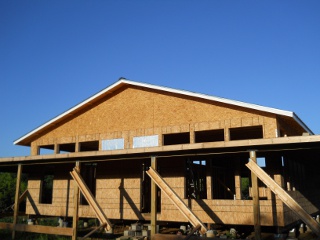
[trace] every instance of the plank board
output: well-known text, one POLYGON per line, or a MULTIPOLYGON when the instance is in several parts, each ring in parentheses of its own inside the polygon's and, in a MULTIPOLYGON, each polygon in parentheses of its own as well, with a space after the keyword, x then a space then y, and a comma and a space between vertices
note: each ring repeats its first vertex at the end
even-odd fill
POLYGON ((202 226, 200 230, 203 235, 207 232, 207 228, 205 226, 201 221, 190 209, 165 181, 164 180, 151 166, 146 172, 150 177, 158 186, 168 197, 180 211, 188 220, 195 227, 199 225, 202 226))
POLYGON ((11 230, 15 229, 15 231, 28 232, 39 233, 48 234, 59 235, 68 236, 72 236, 73 232, 73 229, 71 228, 57 227, 47 226, 37 225, 17 224, 16 224, 14 229, 13 224, 14 223, 0 223, 0 229, 4 229, 11 230))
POLYGON ((315 219, 312 218, 294 199, 278 184, 262 169, 255 163, 253 161, 249 161, 246 165, 254 174, 280 198, 302 221, 309 226, 312 231, 318 236, 320 237, 320 226, 315 219))

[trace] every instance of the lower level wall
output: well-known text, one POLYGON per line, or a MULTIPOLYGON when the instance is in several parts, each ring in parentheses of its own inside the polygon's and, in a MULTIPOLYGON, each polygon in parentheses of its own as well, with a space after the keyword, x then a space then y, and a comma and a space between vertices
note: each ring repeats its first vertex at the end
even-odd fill
MULTIPOLYGON (((96 174, 96 199, 109 219, 144 220, 144 216, 141 212, 141 185, 142 181, 141 172, 141 165, 145 163, 141 160, 134 163, 128 162, 125 164, 119 162, 117 165, 105 164, 100 164, 96 174)), ((204 223, 208 223, 246 225, 253 225, 253 213, 252 200, 232 200, 206 199, 192 200, 184 199, 185 183, 184 172, 171 164, 169 171, 163 164, 160 170, 164 179, 192 210, 204 223)), ((40 204, 39 199, 41 180, 36 176, 28 181, 28 188, 30 195, 27 203, 26 214, 32 214, 65 217, 72 217, 73 213, 74 180, 68 175, 68 171, 64 174, 60 173, 53 181, 53 198, 52 204, 40 204)), ((283 226, 285 223, 283 219, 283 203, 275 197, 274 200, 260 200, 261 218, 261 224, 267 226, 283 226)), ((187 222, 185 218, 179 211, 166 195, 162 192, 161 197, 161 212, 158 213, 157 218, 160 221, 168 221, 187 222)), ((95 215, 89 205, 80 205, 78 214, 80 218, 94 218, 95 215)), ((177 167, 182 162, 176 161, 177 167)))

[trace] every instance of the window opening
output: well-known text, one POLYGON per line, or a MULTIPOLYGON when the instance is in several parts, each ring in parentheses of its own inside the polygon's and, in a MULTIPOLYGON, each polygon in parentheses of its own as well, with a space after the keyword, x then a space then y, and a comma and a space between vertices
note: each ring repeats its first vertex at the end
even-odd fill
POLYGON ((143 213, 147 213, 151 211, 151 181, 149 177, 147 175, 146 171, 150 165, 145 162, 142 165, 141 187, 141 212, 143 213))
POLYGON ((234 173, 232 168, 232 170, 226 167, 217 166, 213 166, 212 169, 212 195, 213 199, 234 199, 235 190, 234 179, 234 173))
POLYGON ((258 139, 263 138, 263 131, 262 126, 253 126, 249 127, 229 128, 230 136, 230 140, 237 140, 254 139, 258 139))
MULTIPOLYGON (((144 161, 142 164, 141 185, 141 192, 140 196, 141 204, 141 212, 144 213, 150 213, 151 211, 151 178, 147 175, 146 171, 149 169, 150 165, 150 161, 144 161)), ((157 212, 160 213, 161 211, 161 191, 159 187, 157 186, 156 185, 157 197, 157 212)), ((159 168, 157 171, 160 173, 159 168)))
POLYGON ((249 176, 241 176, 241 199, 244 200, 249 200, 251 198, 250 195, 249 191, 250 185, 250 180, 249 176))
POLYGON ((196 131, 195 134, 195 143, 207 142, 211 142, 224 141, 224 129, 217 129, 219 130, 214 130, 196 131))
POLYGON ((54 175, 51 173, 46 173, 41 180, 40 193, 40 198, 39 202, 45 204, 52 204, 53 192, 53 187, 54 175))
POLYGON ((266 167, 266 162, 264 157, 258 157, 257 159, 257 163, 259 167, 263 168, 266 167))
POLYGON ((79 150, 80 152, 89 151, 98 151, 99 149, 99 141, 90 141, 86 142, 80 142, 79 150))
POLYGON ((118 138, 120 139, 110 139, 102 140, 102 150, 111 150, 124 149, 124 139, 122 138, 118 138))
MULTIPOLYGON (((252 200, 252 186, 251 171, 244 171, 241 175, 241 199, 244 200, 252 200)), ((267 198, 267 186, 258 178, 259 198, 261 200, 266 200, 267 198)), ((265 158, 263 157, 258 157, 257 160, 257 164, 263 169, 265 169, 266 164, 265 162, 265 158)))
POLYGON ((186 165, 186 198, 193 199, 206 199, 207 197, 206 176, 206 161, 204 160, 192 160, 188 159, 186 165))
POLYGON ((75 152, 75 143, 68 143, 66 144, 59 144, 59 152, 62 153, 66 153, 75 152))
MULTIPOLYGON (((86 164, 82 164, 80 168, 80 172, 83 179, 90 191, 95 198, 96 194, 96 172, 97 164, 95 163, 88 163, 86 164)), ((83 205, 89 205, 82 193, 81 192, 80 199, 80 204, 83 205)))
POLYGON ((144 136, 134 137, 133 140, 133 148, 148 147, 154 147, 159 145, 158 142, 158 135, 154 135, 150 136, 144 136))
POLYGON ((43 146, 39 146, 39 155, 54 154, 54 145, 45 145, 43 146))
POLYGON ((186 133, 180 133, 164 134, 163 137, 163 145, 169 145, 182 144, 186 144, 190 143, 190 133, 188 132, 184 132, 186 133))

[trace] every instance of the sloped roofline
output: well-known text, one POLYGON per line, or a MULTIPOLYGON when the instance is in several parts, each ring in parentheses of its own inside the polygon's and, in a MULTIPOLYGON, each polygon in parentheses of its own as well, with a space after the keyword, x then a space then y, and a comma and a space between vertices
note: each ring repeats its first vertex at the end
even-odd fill
POLYGON ((33 130, 13 142, 15 145, 19 145, 25 140, 35 134, 39 131, 53 124, 57 121, 69 115, 73 115, 71 113, 82 107, 88 104, 94 100, 106 94, 107 93, 111 93, 122 86, 129 85, 147 88, 157 90, 178 94, 213 101, 251 109, 266 112, 284 116, 293 118, 302 128, 310 134, 314 134, 303 122, 294 112, 272 108, 254 104, 247 103, 235 100, 224 98, 198 93, 161 86, 146 83, 138 82, 122 78, 118 81, 99 92, 66 111, 33 130))

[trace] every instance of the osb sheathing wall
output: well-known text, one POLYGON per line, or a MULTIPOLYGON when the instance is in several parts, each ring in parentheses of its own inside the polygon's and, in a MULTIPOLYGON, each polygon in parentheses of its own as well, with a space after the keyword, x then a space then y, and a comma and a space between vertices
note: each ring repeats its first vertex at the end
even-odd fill
MULTIPOLYGON (((97 169, 96 192, 96 198, 108 217, 108 218, 123 219, 141 219, 141 215, 136 215, 140 210, 140 197, 141 169, 141 161, 127 161, 126 164, 120 163, 99 164, 97 169)), ((28 189, 30 194, 31 202, 29 199, 27 202, 26 214, 31 214, 55 216, 66 217, 72 217, 73 211, 73 194, 74 182, 68 172, 71 171, 72 167, 67 166, 64 168, 59 167, 54 169, 53 193, 52 204, 40 204, 41 174, 33 174, 28 181, 28 189)), ((96 217, 89 205, 80 205, 79 210, 79 217, 96 217)))
POLYGON ((40 203, 40 190, 41 180, 38 178, 28 179, 28 189, 30 196, 31 200, 27 197, 26 214, 46 215, 51 216, 62 216, 60 217, 68 216, 72 216, 73 208, 73 187, 74 185, 73 180, 59 179, 55 178, 53 184, 53 195, 52 204, 44 204, 40 203))
MULTIPOLYGON (((140 211, 141 201, 141 171, 142 161, 130 161, 99 163, 97 170, 96 193, 96 198, 108 218, 113 219, 122 219, 135 220, 144 219, 140 211)), ((251 200, 237 200, 211 199, 190 200, 190 206, 193 212, 205 223, 244 224, 253 224, 253 209, 251 200)), ((31 197, 34 201, 34 205, 28 202, 26 213, 65 217, 73 215, 73 181, 65 175, 65 180, 61 177, 55 178, 54 182, 53 199, 52 204, 39 204, 40 181, 36 178, 29 180, 28 187, 31 197)), ((160 171, 164 179, 188 206, 188 199, 185 199, 185 181, 184 160, 178 159, 172 159, 169 161, 160 163, 160 171)), ((260 201, 261 219, 261 225, 283 225, 283 203, 277 199, 268 198, 270 199, 260 201)), ((157 217, 159 221, 186 221, 186 219, 163 192, 161 195, 161 212, 157 217)), ((79 209, 79 217, 95 217, 94 213, 89 206, 85 206, 81 205, 79 209)))
MULTIPOLYGON (((175 161, 171 160, 164 166, 160 165, 161 174, 165 180, 173 189, 177 193, 181 199, 184 199, 185 204, 189 205, 193 212, 200 218, 202 222, 208 223, 250 225, 253 225, 253 213, 252 200, 236 200, 216 199, 212 199, 210 191, 211 187, 213 188, 216 186, 211 186, 210 181, 207 180, 207 187, 208 195, 207 199, 192 200, 189 202, 185 197, 185 172, 177 170, 185 163, 182 161, 175 161)), ((274 225, 283 226, 283 205, 280 199, 272 199, 270 193, 267 200, 260 200, 261 224, 266 226, 270 226, 274 225)), ((165 221, 184 221, 185 218, 181 214, 166 195, 162 193, 161 198, 161 214, 158 214, 158 219, 165 221)), ((238 172, 235 167, 235 172, 238 172)))
POLYGON ((157 134, 161 137, 161 134, 179 132, 191 132, 200 130, 215 129, 225 129, 225 140, 229 140, 229 128, 249 126, 262 125, 263 129, 264 138, 271 138, 276 136, 277 124, 276 116, 274 115, 215 102, 203 100, 171 94, 165 94, 162 92, 152 91, 135 87, 128 87, 117 91, 111 95, 74 115, 56 127, 32 142, 31 147, 31 154, 34 155, 38 154, 38 146, 67 143, 76 143, 84 141, 100 140, 104 139, 121 138, 125 138, 125 148, 132 148, 132 138, 135 136, 140 136, 157 134))

